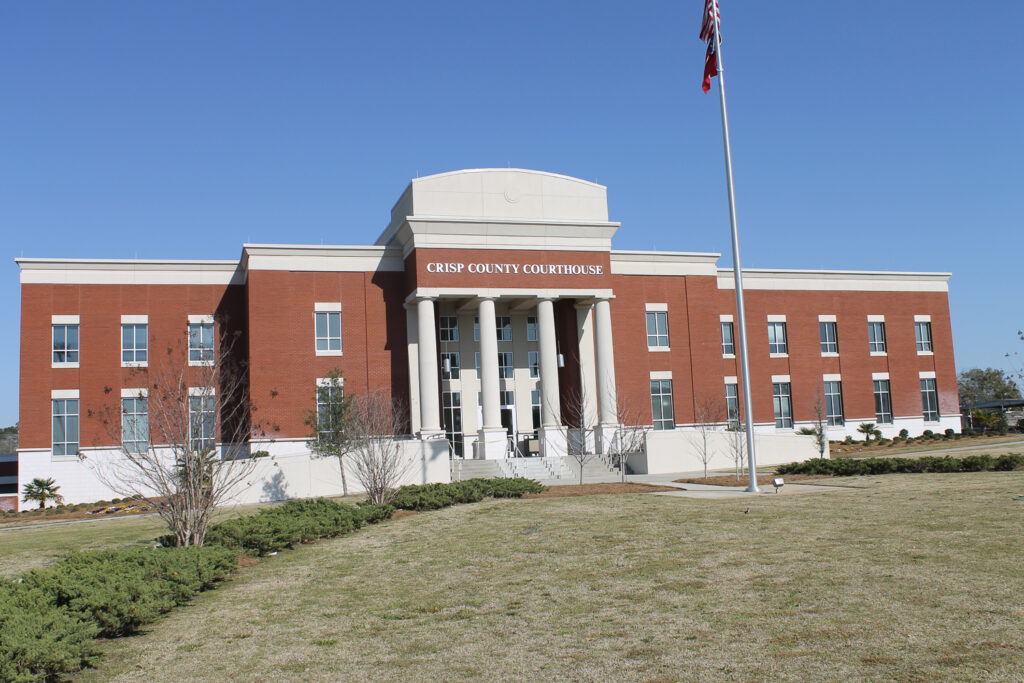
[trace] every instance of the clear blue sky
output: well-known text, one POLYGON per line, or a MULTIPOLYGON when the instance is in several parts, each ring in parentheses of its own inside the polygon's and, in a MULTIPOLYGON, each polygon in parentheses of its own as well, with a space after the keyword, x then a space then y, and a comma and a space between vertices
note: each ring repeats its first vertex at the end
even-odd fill
MULTIPOLYGON (((5 252, 0 268, 7 333, 0 338, 0 424, 17 421, 19 283, 14 257, 237 258, 242 242, 370 243, 385 225, 392 205, 412 177, 456 169, 507 165, 563 173, 607 184, 612 219, 622 221, 617 248, 719 251, 728 266, 729 241, 717 96, 700 92, 704 48, 697 37, 703 0, 637 2, 563 1, 389 3, 247 2, 5 2, 0 9, 0 222, 5 252)), ((723 33, 744 266, 953 271, 950 296, 958 368, 1007 364, 1004 354, 1024 347, 1019 341, 1024 173, 1023 2, 1000 0, 973 7, 962 0, 836 2, 723 0, 723 33)))

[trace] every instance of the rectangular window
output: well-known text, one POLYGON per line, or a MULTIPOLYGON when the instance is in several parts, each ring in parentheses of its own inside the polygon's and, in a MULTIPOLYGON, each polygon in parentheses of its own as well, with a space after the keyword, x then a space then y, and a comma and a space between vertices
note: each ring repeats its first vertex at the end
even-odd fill
POLYGON ((512 341, 512 328, 511 317, 503 316, 496 316, 496 333, 498 341, 504 341, 508 342, 512 341))
POLYGON ((769 322, 768 326, 769 348, 770 354, 787 354, 788 350, 786 330, 786 322, 769 322))
POLYGON ((721 322, 722 351, 723 355, 735 355, 736 351, 735 348, 734 327, 733 322, 721 322))
POLYGON ((773 383, 773 398, 775 422, 777 428, 793 428, 792 402, 791 395, 791 385, 787 382, 773 383))
POLYGON ((455 391, 444 391, 442 395, 442 412, 445 435, 449 442, 452 457, 464 458, 464 438, 462 420, 461 392, 455 391))
POLYGON ((122 397, 122 446, 127 452, 140 454, 146 452, 149 444, 148 421, 148 399, 144 396, 122 397))
POLYGON ((933 378, 924 378, 920 379, 921 387, 924 422, 938 422, 940 419, 938 404, 936 380, 933 378))
POLYGON ((52 455, 56 456, 77 455, 79 448, 79 399, 52 399, 52 455))
POLYGON ((459 379, 460 377, 459 352, 441 352, 441 369, 442 379, 446 380, 459 379))
POLYGON ((79 364, 79 324, 53 324, 52 329, 52 364, 79 364))
POLYGON ((826 418, 828 426, 841 426, 845 424, 841 385, 841 381, 824 381, 824 394, 826 418))
POLYGON ((726 384, 725 388, 727 415, 728 426, 733 429, 738 428, 740 423, 740 409, 738 395, 738 384, 726 384))
POLYGON ((651 380, 651 397, 653 426, 655 430, 670 430, 675 428, 672 389, 672 380, 651 380))
POLYGON ((540 390, 535 389, 531 391, 531 403, 532 427, 534 431, 539 431, 541 424, 541 394, 540 390))
POLYGON ((918 353, 929 353, 933 351, 932 332, 930 322, 915 322, 915 333, 917 349, 918 353))
POLYGON ((316 394, 317 429, 321 441, 336 443, 335 432, 341 432, 340 422, 342 415, 344 395, 344 388, 342 383, 326 377, 318 382, 316 394))
POLYGON ((537 341, 538 337, 537 318, 533 316, 527 316, 527 341, 537 341))
POLYGON ((890 383, 889 380, 873 380, 876 412, 876 422, 879 424, 893 424, 893 419, 891 405, 890 383))
POLYGON ((456 316, 439 316, 439 338, 441 342, 459 342, 458 324, 458 320, 456 316))
POLYGON ((475 316, 473 324, 473 339, 475 342, 479 342, 479 318, 475 316))
POLYGON ((122 363, 132 365, 145 365, 148 361, 148 324, 122 324, 122 363))
POLYGON ((480 352, 475 352, 475 369, 477 374, 479 378, 481 368, 480 361, 480 352))
POLYGON ((315 311, 315 348, 317 353, 327 355, 342 353, 341 320, 341 311, 315 311))
POLYGON ((669 348, 669 338, 667 316, 667 311, 646 311, 646 317, 647 339, 649 348, 669 348))
POLYGON ((194 395, 189 397, 190 440, 191 448, 198 451, 212 451, 216 445, 215 427, 216 423, 215 408, 215 398, 210 395, 194 395))
POLYGON ((189 363, 212 363, 214 358, 214 326, 212 322, 210 323, 190 323, 188 327, 189 351, 189 363))
POLYGON ((837 322, 819 322, 820 344, 821 354, 834 354, 838 353, 837 326, 837 322))
POLYGON ((506 379, 513 379, 513 352, 499 352, 498 354, 499 378, 506 379))
POLYGON ((528 356, 529 370, 531 378, 539 378, 539 352, 535 351, 529 351, 528 356))
POLYGON ((871 353, 887 353, 886 343, 885 322, 880 322, 872 321, 868 323, 869 327, 869 349, 871 353))

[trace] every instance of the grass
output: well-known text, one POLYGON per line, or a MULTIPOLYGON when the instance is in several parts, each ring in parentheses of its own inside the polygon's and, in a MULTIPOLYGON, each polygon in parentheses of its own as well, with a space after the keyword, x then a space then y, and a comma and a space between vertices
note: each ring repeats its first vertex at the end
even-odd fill
POLYGON ((816 486, 813 493, 719 500, 623 495, 494 501, 408 516, 341 538, 302 547, 265 560, 153 626, 145 635, 106 643, 106 659, 84 680, 464 680, 468 679, 651 680, 1020 680, 1024 661, 1024 575, 1020 570, 1024 503, 1011 500, 1024 492, 1024 472, 855 477, 856 490, 816 486))

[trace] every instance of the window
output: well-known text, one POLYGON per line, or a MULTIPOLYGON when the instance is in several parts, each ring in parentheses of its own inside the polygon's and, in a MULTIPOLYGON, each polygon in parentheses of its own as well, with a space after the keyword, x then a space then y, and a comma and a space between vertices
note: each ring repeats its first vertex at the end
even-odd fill
POLYGON ((824 381, 824 393, 826 418, 828 426, 841 426, 845 424, 841 386, 841 381, 824 381))
POLYGON ((893 422, 891 403, 890 384, 889 380, 873 380, 876 412, 876 422, 879 424, 892 424, 893 422))
POLYGON ((657 380, 651 379, 651 395, 653 426, 655 430, 668 430, 675 428, 671 380, 657 380))
POLYGON ((793 428, 792 404, 791 393, 791 385, 787 382, 780 382, 778 383, 773 383, 773 399, 776 428, 793 428))
POLYGON ((723 355, 735 355, 735 343, 733 322, 721 322, 722 351, 723 355))
POLYGON ((77 455, 79 448, 79 400, 75 398, 52 399, 52 455, 57 456, 77 455))
POLYGON ((541 424, 541 394, 540 390, 535 389, 531 391, 531 403, 532 427, 534 431, 539 431, 541 424))
POLYGON ((480 363, 480 352, 475 352, 475 369, 479 378, 481 368, 480 363))
POLYGON ((215 399, 213 395, 204 394, 190 396, 189 401, 190 438, 191 448, 195 450, 211 451, 216 447, 215 420, 215 399))
POLYGON ((459 342, 458 323, 457 316, 439 316, 439 338, 441 342, 459 342))
POLYGON ((537 341, 538 337, 537 318, 533 316, 527 316, 527 341, 537 341))
POLYGON ((459 352, 441 352, 441 362, 442 380, 460 379, 459 352))
POLYGON ((508 342, 512 341, 512 330, 511 317, 503 316, 498 316, 496 319, 496 332, 498 341, 504 341, 508 342))
POLYGON ((52 324, 52 364, 79 364, 79 324, 52 324))
POLYGON ((734 383, 727 383, 725 389, 728 427, 732 429, 738 428, 740 424, 740 409, 738 395, 738 385, 734 383))
POLYGON ((886 353, 886 342, 885 325, 884 321, 869 321, 869 349, 871 353, 886 353))
POLYGON ((769 348, 770 354, 788 354, 788 349, 786 331, 786 322, 768 322, 768 328, 769 348))
POLYGON ((122 364, 135 365, 146 365, 148 360, 148 324, 122 324, 122 364))
POLYGON ((342 352, 341 324, 341 311, 315 311, 315 347, 317 354, 330 355, 335 355, 342 352))
POLYGON ((442 412, 445 435, 449 442, 452 456, 460 458, 464 457, 464 439, 462 421, 461 392, 455 391, 444 391, 442 395, 442 412))
POLYGON ((931 353, 933 349, 931 322, 915 322, 915 333, 917 349, 917 353, 931 353))
POLYGON ((473 329, 473 340, 478 343, 479 340, 479 318, 474 316, 473 329))
POLYGON ((938 407, 936 380, 933 378, 924 378, 920 379, 923 410, 924 422, 938 422, 940 418, 938 407))
POLYGON ((837 329, 837 322, 819 322, 820 344, 821 354, 838 354, 837 329))
POLYGON ((535 351, 529 351, 528 354, 529 372, 531 378, 539 378, 539 352, 535 351))
POLYGON ((498 354, 499 378, 506 379, 511 379, 513 376, 513 352, 499 352, 498 354))
POLYGON ((669 349, 669 344, 667 315, 667 311, 647 311, 646 316, 647 338, 648 347, 652 349, 669 349))
POLYGON ((204 363, 212 363, 214 358, 214 326, 212 322, 204 322, 202 323, 190 323, 188 327, 189 349, 189 364, 204 363))
POLYGON ((128 453, 144 453, 148 448, 148 399, 139 393, 133 397, 122 397, 122 446, 128 453))
POLYGON ((340 376, 318 379, 316 395, 317 429, 320 441, 336 443, 335 433, 340 433, 342 427, 341 422, 343 415, 344 388, 340 376))

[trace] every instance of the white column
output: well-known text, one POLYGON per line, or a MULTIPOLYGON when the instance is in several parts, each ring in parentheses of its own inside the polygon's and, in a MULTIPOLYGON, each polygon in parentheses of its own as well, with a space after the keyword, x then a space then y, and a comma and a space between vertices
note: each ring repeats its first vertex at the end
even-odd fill
POLYGON ((485 459, 497 459, 505 457, 507 444, 506 430, 501 426, 498 366, 498 353, 495 312, 495 304, 493 299, 482 299, 478 307, 482 416, 483 423, 478 431, 477 457, 485 459))
POLYGON ((432 299, 423 298, 417 301, 418 353, 419 379, 420 431, 421 437, 436 437, 441 431, 438 389, 439 384, 437 342, 434 313, 434 303, 432 299))
POLYGON ((556 336, 554 319, 553 302, 549 299, 541 299, 538 303, 537 309, 538 321, 538 335, 540 355, 541 415, 541 427, 552 427, 561 425, 556 336))
POLYGON ((595 305, 597 386, 598 384, 600 421, 602 425, 616 425, 618 421, 617 401, 615 381, 615 375, 610 308, 609 299, 598 299, 595 305))

